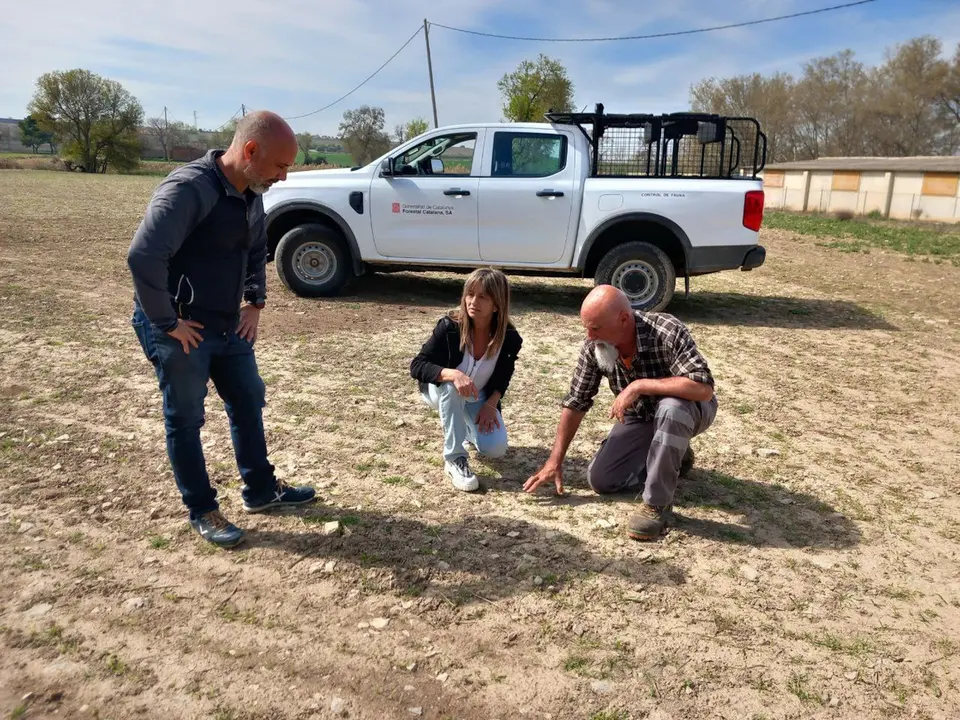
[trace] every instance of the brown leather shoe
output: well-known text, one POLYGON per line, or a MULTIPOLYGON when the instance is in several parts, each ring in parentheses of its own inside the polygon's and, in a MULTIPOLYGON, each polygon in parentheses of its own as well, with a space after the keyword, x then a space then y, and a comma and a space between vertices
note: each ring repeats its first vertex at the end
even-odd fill
POLYGON ((639 507, 638 512, 631 517, 628 525, 627 534, 631 539, 642 541, 656 540, 667 531, 672 511, 672 505, 662 506, 653 506, 643 503, 639 507))

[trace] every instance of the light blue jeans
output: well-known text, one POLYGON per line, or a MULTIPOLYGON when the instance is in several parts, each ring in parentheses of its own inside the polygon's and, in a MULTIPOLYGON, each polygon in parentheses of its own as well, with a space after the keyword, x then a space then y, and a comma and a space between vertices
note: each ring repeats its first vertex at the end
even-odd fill
POLYGON ((439 385, 428 384, 427 392, 420 394, 425 403, 439 413, 444 439, 444 459, 448 461, 468 455, 463 443, 468 441, 474 445, 480 454, 490 457, 502 457, 507 451, 507 434, 501 414, 497 411, 498 426, 488 433, 481 432, 477 426, 476 419, 486 397, 482 391, 478 401, 469 401, 459 395, 453 383, 446 382, 439 385))

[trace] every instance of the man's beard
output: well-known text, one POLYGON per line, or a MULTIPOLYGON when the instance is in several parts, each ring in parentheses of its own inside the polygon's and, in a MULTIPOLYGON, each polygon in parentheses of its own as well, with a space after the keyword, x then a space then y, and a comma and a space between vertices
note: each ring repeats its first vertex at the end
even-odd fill
POLYGON ((594 355, 599 367, 604 373, 611 374, 615 372, 616 367, 619 357, 619 352, 615 346, 609 343, 601 341, 596 341, 594 345, 594 355))
POLYGON ((273 182, 262 178, 252 171, 248 170, 244 174, 248 184, 248 189, 258 195, 262 195, 272 186, 273 182))

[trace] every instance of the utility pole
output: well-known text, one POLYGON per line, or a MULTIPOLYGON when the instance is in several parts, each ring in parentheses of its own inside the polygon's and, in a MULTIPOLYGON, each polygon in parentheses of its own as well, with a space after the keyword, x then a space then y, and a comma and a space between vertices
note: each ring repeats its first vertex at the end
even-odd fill
POLYGON ((165 105, 164 110, 164 126, 165 130, 168 126, 167 113, 167 108, 165 105))
POLYGON ((242 112, 242 116, 245 116, 246 113, 245 106, 243 103, 241 107, 242 112))
POLYGON ((197 124, 197 113, 194 109, 193 113, 194 119, 194 127, 195 131, 198 129, 197 124))
POLYGON ((439 126, 438 121, 436 99, 430 47, 429 38, 429 24, 426 18, 424 20, 424 32, 426 44, 426 49, 431 95, 434 124, 435 129, 439 126))

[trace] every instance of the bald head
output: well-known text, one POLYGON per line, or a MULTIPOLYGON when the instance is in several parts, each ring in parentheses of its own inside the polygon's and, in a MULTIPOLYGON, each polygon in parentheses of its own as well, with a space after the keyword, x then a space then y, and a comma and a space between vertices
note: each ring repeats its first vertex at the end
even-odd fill
POLYGON ((256 193, 261 194, 274 184, 286 178, 287 171, 294 163, 299 150, 295 134, 290 126, 277 113, 261 110, 248 113, 238 122, 232 143, 225 157, 225 161, 238 169, 246 183, 246 187, 256 193))
POLYGON ((278 114, 265 110, 259 110, 247 114, 238 121, 233 140, 232 145, 241 148, 249 142, 253 141, 259 144, 266 145, 284 141, 291 142, 296 146, 296 137, 292 129, 278 114))
POLYGON ((622 291, 610 285, 599 285, 590 291, 582 303, 580 315, 589 339, 614 345, 628 345, 635 341, 634 315, 628 298, 622 291))
POLYGON ((611 285, 598 285, 588 293, 581 306, 581 317, 590 316, 590 317, 615 316, 620 313, 631 313, 632 309, 628 298, 623 292, 611 285))

